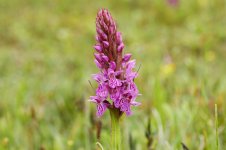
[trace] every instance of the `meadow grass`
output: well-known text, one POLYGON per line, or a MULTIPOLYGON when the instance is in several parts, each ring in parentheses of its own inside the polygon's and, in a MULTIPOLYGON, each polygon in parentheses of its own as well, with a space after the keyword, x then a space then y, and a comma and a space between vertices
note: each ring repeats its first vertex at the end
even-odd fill
POLYGON ((125 45, 125 51, 132 53, 137 60, 137 67, 142 64, 136 82, 142 95, 137 100, 143 103, 140 107, 134 108, 132 117, 123 117, 122 132, 124 149, 142 150, 147 149, 148 141, 145 135, 150 117, 151 123, 151 130, 150 135, 153 139, 151 148, 158 150, 181 150, 183 142, 190 150, 216 150, 218 145, 223 150, 226 145, 226 105, 225 101, 226 93, 226 32, 225 1, 219 0, 212 1, 208 0, 181 0, 177 7, 169 6, 165 1, 153 0, 131 0, 98 1, 78 0, 24 0, 20 1, 14 0, 0 0, 0 107, 0 149, 16 150, 47 150, 51 149, 58 150, 83 150, 96 149, 98 141, 106 150, 110 149, 110 119, 107 113, 99 120, 95 115, 95 106, 86 101, 94 93, 88 82, 89 79, 95 87, 96 83, 91 80, 91 74, 98 72, 93 60, 93 46, 95 42, 95 17, 99 8, 108 8, 118 23, 118 27, 123 35, 125 45), (218 129, 215 125, 215 104, 217 104, 217 111, 218 129), (99 141, 96 137, 97 129, 102 129, 99 141))

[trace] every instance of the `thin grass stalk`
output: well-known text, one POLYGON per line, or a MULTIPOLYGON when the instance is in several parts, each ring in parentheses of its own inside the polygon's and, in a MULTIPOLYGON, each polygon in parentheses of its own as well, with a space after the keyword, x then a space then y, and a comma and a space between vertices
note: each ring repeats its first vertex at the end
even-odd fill
POLYGON ((215 122, 216 136, 216 150, 219 150, 219 146, 218 133, 218 115, 217 104, 215 104, 215 122))

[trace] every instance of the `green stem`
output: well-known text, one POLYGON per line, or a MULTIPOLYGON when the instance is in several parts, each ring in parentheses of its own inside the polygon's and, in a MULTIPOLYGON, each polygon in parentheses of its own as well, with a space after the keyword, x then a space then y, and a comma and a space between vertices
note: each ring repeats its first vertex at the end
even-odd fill
POLYGON ((111 138, 112 142, 111 140, 112 144, 112 150, 120 150, 121 148, 121 141, 120 126, 120 112, 119 110, 115 108, 111 108, 110 110, 111 122, 111 132, 112 132, 111 134, 112 138, 111 136, 112 140, 111 138))

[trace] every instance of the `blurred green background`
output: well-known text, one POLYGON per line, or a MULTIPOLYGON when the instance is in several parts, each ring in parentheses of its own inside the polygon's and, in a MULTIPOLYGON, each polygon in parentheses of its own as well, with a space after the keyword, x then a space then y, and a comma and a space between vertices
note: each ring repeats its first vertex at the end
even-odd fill
POLYGON ((122 32, 125 45, 125 51, 133 54, 133 58, 137 59, 137 69, 140 63, 141 67, 136 82, 142 95, 138 99, 142 105, 133 109, 133 115, 129 117, 124 117, 122 126, 124 150, 148 150, 146 133, 150 132, 149 142, 153 138, 151 148, 158 150, 182 150, 181 141, 191 150, 216 150, 215 103, 218 107, 218 117, 219 147, 223 150, 226 146, 226 105, 225 101, 226 93, 226 0, 179 0, 177 5, 172 5, 166 0, 101 0, 97 1, 75 0, 0 0, 0 150, 96 150, 96 139, 97 126, 102 126, 101 131, 100 142, 106 150, 110 149, 110 124, 109 111, 99 120, 95 115, 95 105, 88 102, 89 96, 94 93, 88 82, 89 79, 96 88, 96 84, 91 78, 91 74, 99 72, 92 60, 94 51, 92 47, 95 43, 95 19, 97 11, 101 8, 108 8, 118 25, 118 29, 122 32), (149 117, 151 121, 151 132, 147 128, 149 117))

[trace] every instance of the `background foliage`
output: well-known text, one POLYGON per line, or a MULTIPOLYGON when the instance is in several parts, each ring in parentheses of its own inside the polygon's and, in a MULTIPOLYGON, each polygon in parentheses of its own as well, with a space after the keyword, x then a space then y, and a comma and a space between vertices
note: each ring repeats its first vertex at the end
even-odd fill
MULTIPOLYGON (((91 74, 98 72, 93 60, 93 46, 95 42, 95 17, 99 8, 108 8, 118 23, 118 28, 123 34, 124 41, 126 45, 125 51, 132 53, 138 64, 141 64, 140 74, 136 81, 142 95, 138 100, 142 102, 142 106, 133 109, 134 113, 131 117, 124 117, 123 128, 124 142, 124 149, 139 150, 147 149, 147 140, 145 133, 149 135, 147 130, 148 118, 151 118, 151 126, 150 139, 153 139, 152 148, 159 150, 171 150, 182 149, 181 141, 190 149, 203 150, 216 150, 216 142, 214 108, 215 103, 218 107, 219 135, 220 150, 226 147, 226 105, 225 101, 226 93, 226 60, 226 18, 225 14, 226 4, 225 0, 181 0, 177 6, 172 6, 164 0, 116 0, 100 1, 78 0, 0 0, 0 111, 0 149, 16 150, 47 150, 51 149, 58 150, 84 150, 95 149, 97 125, 102 125, 100 141, 105 149, 109 150, 110 140, 110 128, 109 111, 99 121, 95 115, 95 106, 87 102, 89 96, 95 94, 87 81, 91 79, 91 74)), ((92 85, 97 86, 93 80, 92 85)))

